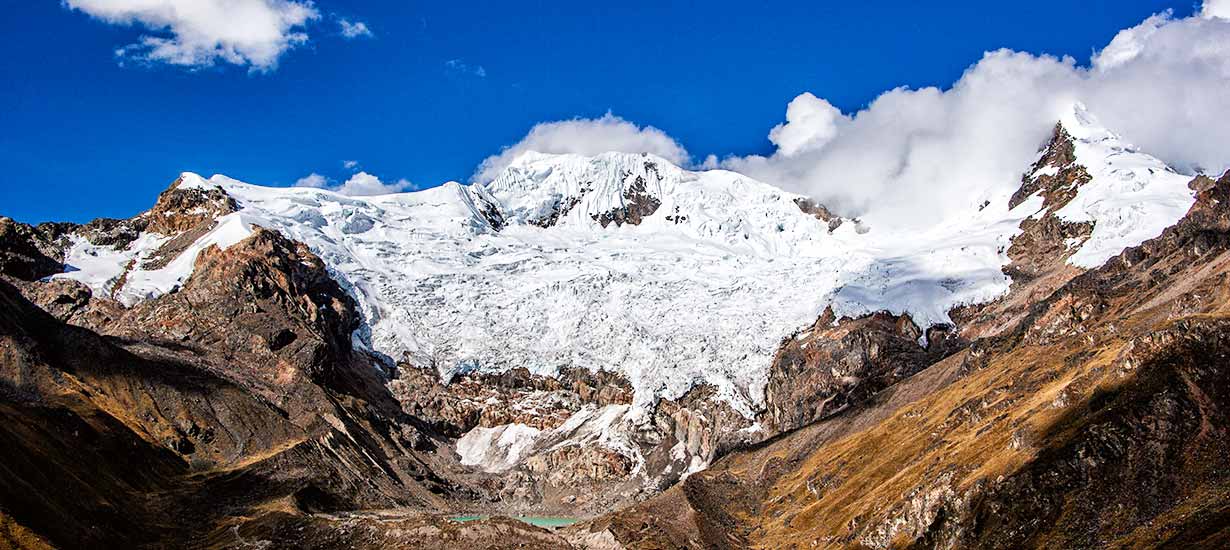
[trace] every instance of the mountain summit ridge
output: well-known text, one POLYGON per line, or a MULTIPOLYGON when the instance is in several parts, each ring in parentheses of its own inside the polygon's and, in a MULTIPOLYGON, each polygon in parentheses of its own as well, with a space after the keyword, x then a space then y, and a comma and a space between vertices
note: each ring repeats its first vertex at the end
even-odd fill
MULTIPOLYGON (((688 171, 650 154, 606 153, 594 157, 524 153, 489 184, 450 184, 422 191, 355 198, 320 189, 259 187, 220 176, 181 175, 173 189, 183 192, 222 192, 236 209, 222 213, 174 258, 156 265, 149 260, 170 241, 187 237, 144 232, 123 250, 74 237, 65 262, 77 270, 55 276, 76 279, 127 304, 174 290, 190 273, 195 254, 212 244, 225 248, 260 225, 309 245, 359 303, 364 324, 355 334, 356 344, 398 361, 436 369, 444 379, 472 371, 496 372, 518 367, 549 376, 566 366, 619 372, 630 380, 642 409, 660 397, 677 398, 697 384, 713 385, 719 396, 750 417, 762 408, 767 369, 779 341, 813 322, 829 306, 838 319, 881 311, 909 315, 921 329, 953 323, 947 313, 954 307, 990 301, 1006 293, 1012 281, 1001 269, 1011 261, 1006 250, 1028 219, 1051 215, 1093 229, 1084 240, 1067 242, 1073 265, 1091 266, 1156 234, 1182 216, 1194 197, 1184 177, 1125 145, 1077 105, 1058 125, 1073 128, 1074 162, 1084 174, 1063 209, 1046 202, 1042 188, 1022 198, 998 197, 967 217, 927 231, 900 235, 885 226, 867 231, 853 223, 833 225, 805 210, 806 198, 730 171, 688 171)), ((1035 165, 1021 189, 1062 169, 1035 165)))

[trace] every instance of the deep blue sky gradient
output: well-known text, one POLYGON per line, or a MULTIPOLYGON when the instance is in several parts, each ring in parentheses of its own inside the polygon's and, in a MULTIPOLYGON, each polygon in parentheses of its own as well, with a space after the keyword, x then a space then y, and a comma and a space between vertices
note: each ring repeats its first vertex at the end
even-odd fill
POLYGON ((1072 56, 1083 64, 1118 31, 1168 8, 1185 17, 1195 10, 1191 3, 1155 0, 980 2, 669 2, 632 1, 599 8, 576 2, 420 2, 316 0, 325 17, 308 28, 312 42, 283 56, 276 72, 251 74, 243 67, 223 66, 195 71, 165 66, 118 65, 112 51, 137 39, 143 29, 105 24, 50 0, 0 0, 6 14, 0 23, 0 214, 31 222, 130 216, 148 207, 179 172, 222 173, 253 183, 284 186, 313 171, 344 181, 343 160, 352 159, 386 181, 404 177, 424 187, 468 178, 483 158, 520 139, 536 122, 614 113, 632 121, 659 127, 680 141, 695 157, 770 152, 767 131, 783 119, 787 102, 808 90, 851 113, 894 86, 949 86, 985 51, 1000 48, 1072 56), (330 14, 365 21, 377 36, 370 40, 343 40, 330 14), (448 68, 451 58, 485 68, 485 78, 448 68))

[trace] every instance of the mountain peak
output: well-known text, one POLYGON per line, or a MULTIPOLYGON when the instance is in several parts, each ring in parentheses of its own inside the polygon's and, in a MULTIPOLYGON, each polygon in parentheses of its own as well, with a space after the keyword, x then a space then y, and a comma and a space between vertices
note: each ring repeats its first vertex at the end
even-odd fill
POLYGON ((1078 102, 1058 121, 1051 139, 1009 203, 1012 208, 1018 206, 1030 197, 1041 196, 1043 210, 1036 216, 1038 229, 1048 236, 1033 235, 1030 239, 1040 242, 1046 241, 1063 250, 1069 264, 1084 268, 1097 267, 1126 248, 1135 246, 1155 236, 1182 216, 1195 199, 1187 184, 1191 178, 1177 173, 1159 159, 1139 151, 1101 123, 1082 103, 1078 102))
POLYGON ((662 196, 689 177, 689 173, 661 158, 647 153, 631 153, 609 152, 589 157, 573 154, 552 155, 528 151, 519 157, 484 188, 503 205, 505 217, 510 221, 547 227, 562 223, 572 224, 596 222, 603 227, 610 225, 638 224, 645 217, 653 214, 661 204, 662 196))

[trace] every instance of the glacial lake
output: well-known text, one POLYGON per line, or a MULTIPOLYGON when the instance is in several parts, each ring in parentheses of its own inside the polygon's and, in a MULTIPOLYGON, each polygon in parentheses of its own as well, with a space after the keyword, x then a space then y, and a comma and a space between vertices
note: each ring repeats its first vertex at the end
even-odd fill
MULTIPOLYGON (((547 528, 555 528, 570 525, 579 521, 580 519, 559 517, 519 516, 511 516, 515 519, 538 527, 547 528)), ((487 519, 491 516, 485 515, 463 515, 450 517, 451 521, 463 522, 487 519)))

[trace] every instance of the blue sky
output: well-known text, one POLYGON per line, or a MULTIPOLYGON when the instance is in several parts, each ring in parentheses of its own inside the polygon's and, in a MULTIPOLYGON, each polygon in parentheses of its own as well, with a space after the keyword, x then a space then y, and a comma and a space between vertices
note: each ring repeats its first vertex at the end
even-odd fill
POLYGON ((1138 0, 1071 2, 1041 0, 1025 3, 947 2, 942 9, 920 2, 762 2, 751 13, 744 2, 622 2, 618 6, 593 7, 574 2, 454 2, 316 1, 321 17, 306 25, 307 42, 280 55, 276 68, 264 72, 225 63, 193 69, 159 63, 119 62, 114 52, 151 32, 139 26, 110 24, 52 1, 8 1, 0 30, 0 169, 0 213, 27 222, 130 216, 146 208, 179 172, 222 173, 253 183, 287 186, 313 171, 339 182, 350 176, 342 161, 357 160, 360 168, 387 181, 405 178, 423 187, 468 178, 483 159, 522 138, 536 122, 613 114, 662 129, 685 146, 694 158, 773 152, 767 131, 783 119, 788 101, 809 90, 849 114, 893 87, 949 86, 986 51, 1004 47, 1026 52, 1071 55, 1083 65, 1119 31, 1169 7, 1181 18, 1194 12, 1191 3, 1138 0), (364 21, 374 37, 344 39, 337 20, 364 21))

